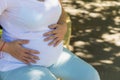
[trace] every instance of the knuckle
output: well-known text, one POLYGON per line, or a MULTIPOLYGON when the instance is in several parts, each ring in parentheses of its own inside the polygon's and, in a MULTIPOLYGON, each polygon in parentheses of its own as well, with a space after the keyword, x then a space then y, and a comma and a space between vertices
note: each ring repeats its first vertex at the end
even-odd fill
POLYGON ((25 54, 24 57, 29 57, 29 54, 25 54))
POLYGON ((32 59, 34 56, 30 54, 29 57, 32 59))
POLYGON ((24 48, 20 50, 25 53, 26 51, 27 53, 30 52, 26 49, 24 48))
POLYGON ((28 53, 31 53, 31 50, 27 50, 28 53))

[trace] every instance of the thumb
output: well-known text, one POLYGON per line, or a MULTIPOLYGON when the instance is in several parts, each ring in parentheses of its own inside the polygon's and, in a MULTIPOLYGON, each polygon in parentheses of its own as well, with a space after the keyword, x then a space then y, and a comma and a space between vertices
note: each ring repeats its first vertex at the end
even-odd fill
POLYGON ((57 24, 55 24, 48 26, 50 29, 54 29, 57 28, 57 24))
POLYGON ((26 44, 30 41, 28 40, 17 40, 16 42, 21 45, 24 44, 26 44))

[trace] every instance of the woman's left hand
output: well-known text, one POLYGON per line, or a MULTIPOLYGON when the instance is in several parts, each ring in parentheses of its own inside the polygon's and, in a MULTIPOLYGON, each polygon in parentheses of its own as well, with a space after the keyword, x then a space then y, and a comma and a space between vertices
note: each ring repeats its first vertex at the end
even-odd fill
POLYGON ((43 35, 47 37, 47 38, 44 39, 44 41, 46 41, 53 40, 48 44, 49 46, 54 45, 55 48, 62 40, 63 40, 65 35, 67 31, 67 24, 65 23, 63 24, 54 24, 48 27, 51 29, 52 29, 52 30, 48 32, 43 34, 43 35))

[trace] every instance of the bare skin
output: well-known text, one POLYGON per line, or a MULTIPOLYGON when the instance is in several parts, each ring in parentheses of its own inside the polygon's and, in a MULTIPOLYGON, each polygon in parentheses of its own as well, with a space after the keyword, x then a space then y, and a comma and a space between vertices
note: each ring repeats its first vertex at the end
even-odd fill
MULTIPOLYGON (((33 54, 37 54, 41 53, 35 50, 27 49, 21 46, 24 44, 28 44, 30 42, 27 40, 16 40, 11 42, 6 42, 5 45, 2 50, 3 51, 8 53, 17 59, 27 64, 34 63, 37 61, 35 60, 39 60, 39 57, 33 55, 33 54)), ((0 40, 0 43, 3 43, 3 40, 0 40)))
MULTIPOLYGON (((53 45, 55 47, 63 40, 65 35, 67 31, 67 27, 66 18, 66 13, 62 7, 62 12, 62 13, 59 20, 57 24, 50 25, 49 28, 52 29, 51 31, 43 34, 46 38, 43 40, 46 41, 53 40, 48 44, 49 46, 53 45)), ((61 0, 59 0, 61 4, 61 7, 62 5, 61 0)))
MULTIPOLYGON (((23 62, 26 64, 35 63, 36 61, 37 60, 41 59, 39 57, 34 55, 34 54, 38 54, 41 52, 38 52, 38 51, 25 48, 21 45, 26 44, 30 43, 29 42, 29 40, 17 40, 10 42, 6 42, 4 47, 3 47, 2 51, 9 53, 10 55, 23 62)), ((67 30, 67 29, 66 25, 67 27, 65 20, 65 15, 63 11, 62 14, 57 24, 50 25, 49 28, 54 30, 51 32, 53 33, 49 32, 44 34, 44 36, 47 36, 47 40, 46 38, 45 41, 52 40, 50 39, 54 40, 48 44, 50 45, 54 44, 54 46, 56 46, 62 41, 67 30), (51 39, 50 35, 52 34, 54 35, 54 39, 53 36, 51 39)), ((0 47, 1 47, 3 42, 5 41, 1 40, 0 41, 0 47)))

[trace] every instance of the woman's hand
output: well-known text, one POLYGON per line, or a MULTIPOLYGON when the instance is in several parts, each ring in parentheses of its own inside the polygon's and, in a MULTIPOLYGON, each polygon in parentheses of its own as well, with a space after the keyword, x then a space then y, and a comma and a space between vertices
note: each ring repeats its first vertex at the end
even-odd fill
POLYGON ((66 23, 62 24, 54 24, 48 27, 51 29, 52 29, 52 31, 42 34, 48 38, 43 39, 45 40, 43 41, 46 41, 53 40, 48 44, 49 46, 54 45, 55 48, 62 40, 63 40, 65 35, 67 31, 67 24, 66 23))
POLYGON ((26 44, 30 41, 26 40, 16 40, 11 42, 6 42, 5 47, 4 46, 3 51, 7 52, 14 57, 19 60, 27 64, 33 63, 37 62, 34 60, 39 60, 39 57, 32 55, 35 54, 39 54, 39 52, 35 50, 27 49, 21 46, 24 44, 26 44))

